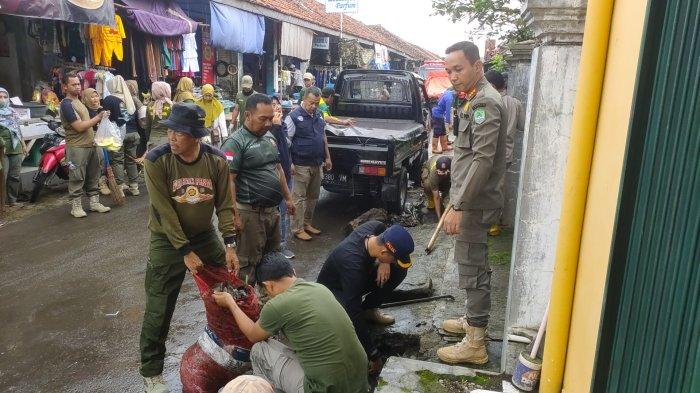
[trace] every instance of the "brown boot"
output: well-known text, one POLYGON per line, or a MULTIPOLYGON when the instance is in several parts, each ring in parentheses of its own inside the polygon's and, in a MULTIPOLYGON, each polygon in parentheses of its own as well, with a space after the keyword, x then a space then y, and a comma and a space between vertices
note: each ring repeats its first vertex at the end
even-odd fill
POLYGON ((465 317, 461 317, 458 319, 452 319, 444 320, 442 326, 443 330, 449 333, 462 335, 466 333, 466 327, 468 324, 465 317))
POLYGON ((319 235, 322 233, 321 230, 318 229, 312 226, 307 224, 308 225, 304 225, 304 231, 311 235, 319 235))
POLYGON ((312 238, 306 231, 302 230, 301 231, 295 232, 294 235, 296 238, 304 241, 308 241, 312 240, 312 238))
POLYGON ((448 144, 448 137, 446 136, 441 136, 440 138, 440 142, 443 153, 444 152, 452 151, 453 149, 453 147, 448 144))
POLYGON ((465 327, 466 331, 466 335, 462 341, 452 346, 445 347, 438 349, 437 354, 440 359, 444 362, 450 364, 468 363, 480 365, 488 362, 488 355, 486 351, 485 340, 486 327, 480 328, 471 326, 467 324, 465 327))
POLYGON ((432 137, 432 154, 440 154, 443 152, 439 150, 439 138, 432 137))
POLYGON ((365 311, 365 319, 376 324, 383 325, 390 325, 395 322, 395 318, 393 316, 386 314, 382 312, 376 308, 372 308, 374 309, 369 309, 365 311))

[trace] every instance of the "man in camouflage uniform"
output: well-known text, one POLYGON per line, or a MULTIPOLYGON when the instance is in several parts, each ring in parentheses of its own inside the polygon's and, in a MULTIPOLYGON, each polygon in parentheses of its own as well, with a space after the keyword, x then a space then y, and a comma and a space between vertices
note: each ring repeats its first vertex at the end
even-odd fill
POLYGON ((445 66, 456 93, 454 105, 454 129, 457 136, 452 164, 452 183, 450 199, 454 207, 445 217, 444 230, 449 235, 455 235, 455 260, 458 265, 459 277, 459 286, 467 292, 466 315, 458 319, 443 321, 443 329, 449 332, 467 334, 459 344, 438 349, 438 357, 446 363, 462 363, 483 364, 489 362, 484 340, 491 306, 490 269, 487 259, 487 232, 490 226, 498 220, 503 203, 503 180, 506 164, 506 115, 501 96, 489 83, 484 76, 483 66, 477 46, 470 42, 459 42, 448 48, 445 66))

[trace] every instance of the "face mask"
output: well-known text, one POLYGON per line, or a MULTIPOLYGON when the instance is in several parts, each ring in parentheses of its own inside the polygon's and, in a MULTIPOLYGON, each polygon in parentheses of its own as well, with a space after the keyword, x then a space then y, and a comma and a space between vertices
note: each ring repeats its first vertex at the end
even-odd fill
POLYGON ((8 107, 10 103, 9 98, 0 98, 0 109, 4 109, 8 107))

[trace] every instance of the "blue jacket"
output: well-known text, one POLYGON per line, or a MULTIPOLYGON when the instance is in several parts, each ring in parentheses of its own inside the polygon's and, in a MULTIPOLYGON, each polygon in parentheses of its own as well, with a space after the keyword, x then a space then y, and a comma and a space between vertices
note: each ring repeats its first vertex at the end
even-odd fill
POLYGON ((436 106, 432 110, 433 116, 439 118, 443 118, 446 123, 451 123, 452 110, 452 106, 454 97, 454 90, 448 88, 443 94, 440 98, 436 106))
POLYGON ((321 114, 318 110, 312 115, 300 106, 291 112, 290 112, 285 121, 288 136, 291 142, 290 150, 293 164, 303 166, 321 166, 325 160, 325 122, 321 114))

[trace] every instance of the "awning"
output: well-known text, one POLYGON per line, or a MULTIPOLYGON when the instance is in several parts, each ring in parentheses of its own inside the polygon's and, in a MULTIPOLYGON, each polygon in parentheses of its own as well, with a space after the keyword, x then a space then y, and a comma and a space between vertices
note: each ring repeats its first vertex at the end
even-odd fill
POLYGON ((0 1, 0 14, 7 14, 46 19, 53 19, 79 23, 93 23, 108 26, 115 26, 115 14, 113 0, 7 0, 5 1, 0 1))
POLYGON ((180 7, 173 2, 162 2, 158 0, 123 0, 127 8, 126 15, 128 22, 138 30, 151 35, 165 37, 181 35, 195 32, 198 26, 198 22, 190 19, 180 7))
POLYGON ((313 31, 296 25, 285 22, 282 23, 281 38, 281 55, 294 57, 305 61, 310 58, 313 44, 313 31))
POLYGON ((211 16, 211 24, 212 44, 216 47, 236 52, 245 53, 264 54, 263 47, 265 32, 265 24, 264 17, 222 4, 210 2, 211 16))

